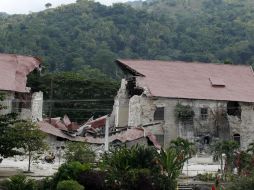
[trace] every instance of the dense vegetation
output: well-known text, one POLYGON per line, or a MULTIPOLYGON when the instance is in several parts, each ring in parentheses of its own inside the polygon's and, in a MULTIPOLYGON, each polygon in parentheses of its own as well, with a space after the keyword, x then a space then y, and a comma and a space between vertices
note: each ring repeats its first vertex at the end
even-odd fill
POLYGON ((43 109, 45 116, 58 117, 62 117, 66 114, 70 117, 71 121, 76 122, 82 123, 93 116, 96 118, 111 113, 113 103, 113 99, 117 92, 118 86, 119 86, 117 82, 109 78, 98 70, 87 67, 82 69, 77 72, 61 72, 41 74, 35 72, 29 76, 28 86, 32 87, 32 91, 38 91, 40 90, 44 92, 44 105, 43 109))
POLYGON ((78 70, 87 65, 101 69, 103 72, 115 77, 117 75, 115 66, 113 62, 114 58, 133 58, 156 59, 214 62, 223 62, 226 60, 236 63, 245 64, 252 64, 253 60, 254 20, 253 8, 254 4, 251 0, 159 0, 132 3, 134 8, 126 4, 119 4, 109 7, 93 2, 85 0, 79 0, 77 3, 52 9, 48 9, 39 13, 34 13, 27 15, 20 15, 4 16, 0 17, 0 52, 4 52, 36 55, 42 58, 49 70, 63 71, 78 70))
MULTIPOLYGON (((1 183, 0 184, 0 188, 4 187, 8 190, 60 190, 83 190, 137 190, 141 189, 152 190, 171 190, 176 189, 177 183, 177 178, 179 177, 185 161, 191 158, 192 144, 185 140, 179 138, 172 142, 172 146, 164 150, 162 149, 160 154, 154 147, 146 147, 137 145, 130 148, 120 147, 113 149, 109 152, 105 152, 99 159, 99 163, 94 163, 87 151, 92 151, 87 147, 83 147, 84 151, 79 151, 79 149, 72 149, 71 152, 84 158, 88 158, 80 162, 73 157, 60 166, 58 170, 52 177, 43 179, 40 181, 28 180, 23 176, 15 176, 1 183)), ((79 146, 79 144, 73 144, 73 146, 79 146)), ((66 149, 67 153, 71 150, 70 149, 66 149)))
POLYGON ((116 4, 112 6, 106 6, 87 0, 78 0, 77 3, 59 7, 54 9, 49 8, 44 11, 27 15, 12 15, 0 14, 0 52, 34 55, 42 58, 46 71, 54 71, 54 74, 47 74, 38 79, 30 81, 29 86, 45 91, 45 100, 50 100, 50 102, 45 101, 45 115, 61 116, 66 113, 75 121, 83 121, 93 115, 98 116, 110 113, 118 85, 111 79, 120 78, 121 73, 115 68, 114 59, 119 58, 133 58, 194 61, 211 62, 230 62, 236 64, 252 64, 254 59, 254 4, 252 0, 157 0, 138 1, 126 4, 116 4), (71 103, 65 100, 80 100, 84 103, 71 101, 71 103), (83 100, 93 99, 88 103, 83 100), (106 101, 101 103, 98 99, 106 101), (52 104, 52 100, 58 100, 52 104))

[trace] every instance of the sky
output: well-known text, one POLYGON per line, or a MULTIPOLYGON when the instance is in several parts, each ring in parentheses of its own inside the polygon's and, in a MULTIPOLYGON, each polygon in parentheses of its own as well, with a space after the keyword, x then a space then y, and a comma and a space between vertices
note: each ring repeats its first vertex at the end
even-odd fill
MULTIPOLYGON (((54 7, 58 6, 62 4, 67 4, 76 2, 76 0, 0 0, 0 12, 5 12, 9 14, 26 14, 30 12, 37 12, 45 9, 45 4, 49 2, 53 5, 51 6, 54 7)), ((126 2, 131 0, 94 0, 96 1, 106 5, 110 5, 113 3, 122 2, 126 2)))

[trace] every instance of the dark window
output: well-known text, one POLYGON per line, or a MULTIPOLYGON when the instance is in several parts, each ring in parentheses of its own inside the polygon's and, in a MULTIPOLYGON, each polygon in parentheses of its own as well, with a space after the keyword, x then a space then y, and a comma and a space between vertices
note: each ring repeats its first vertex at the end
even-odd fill
POLYGON ((206 120, 208 117, 208 108, 201 108, 200 111, 200 116, 202 120, 206 120))
POLYGON ((61 137, 59 137, 57 136, 56 140, 59 141, 65 141, 67 140, 61 137))
POLYGON ((210 137, 209 136, 205 136, 204 139, 204 144, 210 144, 210 137))
POLYGON ((234 134, 233 137, 234 141, 236 141, 240 146, 240 134, 234 134))
POLYGON ((164 107, 157 107, 154 114, 154 120, 164 120, 164 107))
POLYGON ((241 108, 238 102, 228 102, 227 107, 227 114, 232 116, 236 116, 240 118, 241 118, 241 108))

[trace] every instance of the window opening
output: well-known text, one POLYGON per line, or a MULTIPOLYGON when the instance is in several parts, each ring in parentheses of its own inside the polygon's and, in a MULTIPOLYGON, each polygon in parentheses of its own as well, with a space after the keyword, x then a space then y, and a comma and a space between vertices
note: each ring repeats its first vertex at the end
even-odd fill
POLYGON ((164 120, 164 107, 157 107, 154 113, 154 118, 155 122, 157 120, 164 120))
POLYGON ((227 107, 227 114, 232 116, 236 116, 240 118, 241 118, 241 108, 238 102, 228 102, 227 107))
POLYGON ((236 141, 240 146, 240 134, 234 134, 233 137, 234 141, 236 141))
POLYGON ((207 120, 208 116, 208 108, 201 108, 200 111, 200 116, 202 120, 207 120))

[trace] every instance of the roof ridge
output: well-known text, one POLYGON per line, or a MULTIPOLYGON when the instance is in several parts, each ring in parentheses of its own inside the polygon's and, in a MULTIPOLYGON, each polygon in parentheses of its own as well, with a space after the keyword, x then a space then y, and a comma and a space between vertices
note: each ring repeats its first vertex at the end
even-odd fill
POLYGON ((175 63, 192 64, 203 64, 201 65, 209 64, 209 65, 230 66, 232 67, 233 66, 248 67, 252 65, 238 64, 228 64, 220 63, 208 62, 204 62, 192 61, 194 62, 189 61, 173 60, 153 60, 137 59, 118 59, 115 61, 118 61, 122 63, 126 62, 126 61, 130 62, 128 61, 141 62, 156 62, 171 63, 175 63))

